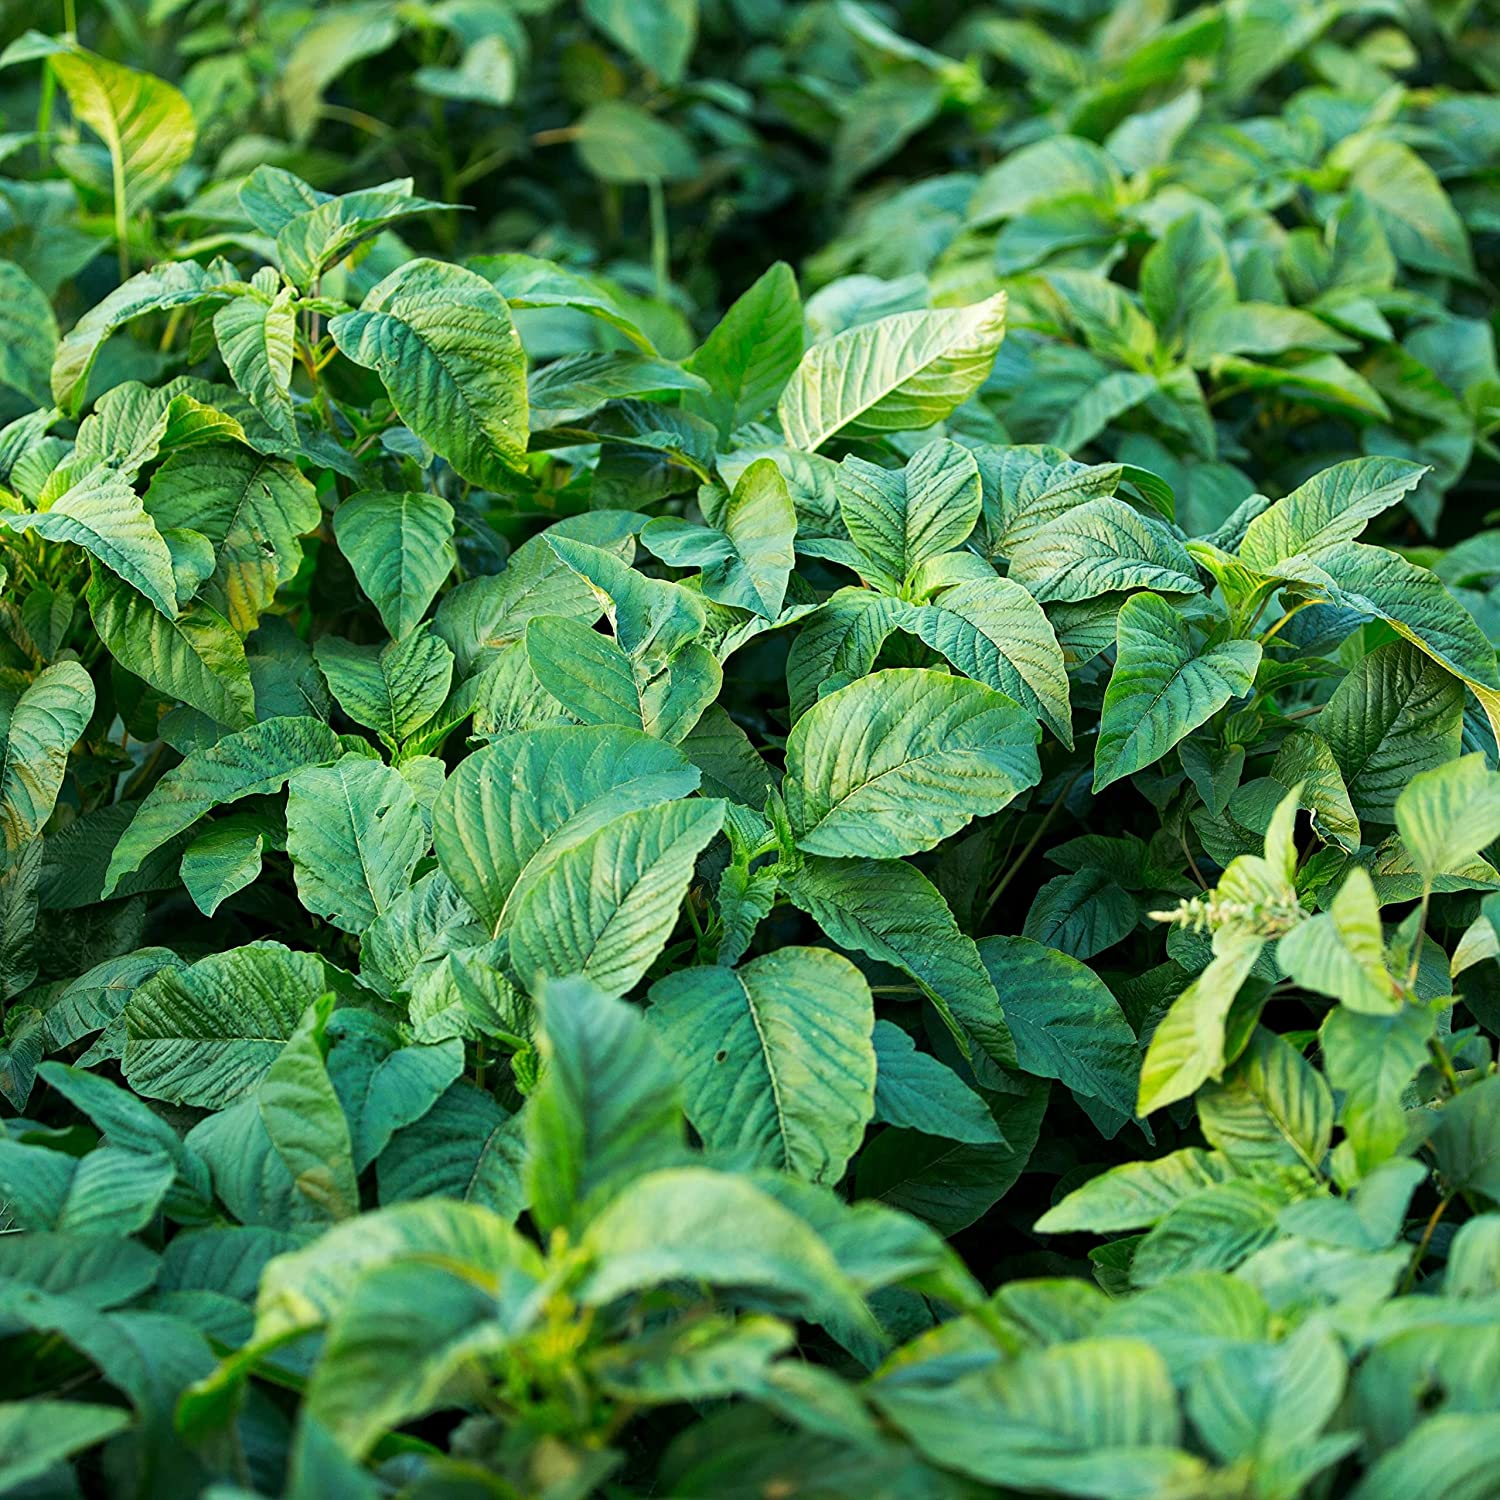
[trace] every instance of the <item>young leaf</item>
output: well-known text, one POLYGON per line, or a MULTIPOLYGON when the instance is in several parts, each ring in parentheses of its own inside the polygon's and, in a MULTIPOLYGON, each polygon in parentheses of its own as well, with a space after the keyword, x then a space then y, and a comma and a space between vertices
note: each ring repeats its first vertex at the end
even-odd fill
POLYGON ((725 435, 760 417, 776 401, 802 356, 804 344, 802 308, 795 275, 787 263, 778 261, 736 300, 695 353, 686 362, 686 368, 709 382, 709 396, 688 395, 685 404, 714 422, 725 435))
POLYGON ((1250 693, 1262 651, 1257 641, 1232 640, 1198 650, 1180 613, 1157 594, 1143 593, 1127 599, 1118 616, 1118 654, 1105 696, 1095 757, 1094 792, 1158 761, 1177 743, 1232 699, 1250 693))

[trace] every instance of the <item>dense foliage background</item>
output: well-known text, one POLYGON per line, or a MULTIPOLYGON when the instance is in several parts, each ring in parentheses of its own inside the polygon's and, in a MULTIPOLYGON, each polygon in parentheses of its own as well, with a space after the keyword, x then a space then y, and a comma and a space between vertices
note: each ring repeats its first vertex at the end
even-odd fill
POLYGON ((1494 274, 1500 225, 1500 16, 1491 4, 1293 0, 878 4, 724 0, 73 0, 0 5, 0 1126, 0 1494, 39 1497, 921 1497, 1032 1493, 1112 1500, 1500 1497, 1500 595, 1494 274))

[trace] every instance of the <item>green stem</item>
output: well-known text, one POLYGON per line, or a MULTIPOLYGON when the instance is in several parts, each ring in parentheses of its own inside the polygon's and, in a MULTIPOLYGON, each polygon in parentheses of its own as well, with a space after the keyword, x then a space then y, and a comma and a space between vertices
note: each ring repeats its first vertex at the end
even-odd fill
POLYGON ((663 300, 667 298, 670 285, 670 239, 664 194, 660 178, 650 178, 647 183, 650 219, 652 260, 657 298, 663 300))
POLYGON ((1403 1294, 1412 1290, 1419 1269, 1438 1224, 1452 1200, 1454 1195, 1448 1194, 1442 1198, 1429 1218, 1413 1255, 1400 1289, 1403 1294))
POLYGON ((1064 804, 1084 772, 1080 772, 1050 806, 1032 836, 1003 874, 989 897, 981 917, 981 921, 987 920, 994 907, 1010 882, 1023 866, 1064 804))

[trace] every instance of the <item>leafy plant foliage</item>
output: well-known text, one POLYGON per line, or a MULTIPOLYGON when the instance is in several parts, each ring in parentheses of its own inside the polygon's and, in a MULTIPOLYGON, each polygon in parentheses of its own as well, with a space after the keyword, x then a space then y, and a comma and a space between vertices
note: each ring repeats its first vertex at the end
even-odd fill
POLYGON ((1500 38, 1489 6, 1240 0, 1208 5, 1042 0, 993 8, 674 0, 372 0, 322 5, 121 2, 11 27, 0 62, 0 989, 0 1493, 41 1497, 970 1497, 1455 1500, 1494 1495, 1500 1467, 1500 532, 1488 529, 1500 400, 1493 328, 1500 38))

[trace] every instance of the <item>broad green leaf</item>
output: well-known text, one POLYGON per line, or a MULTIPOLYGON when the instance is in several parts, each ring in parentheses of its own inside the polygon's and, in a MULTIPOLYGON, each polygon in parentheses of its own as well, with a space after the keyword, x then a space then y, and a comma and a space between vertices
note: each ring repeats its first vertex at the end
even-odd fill
POLYGON ((1491 1487, 1500 1457, 1500 1431, 1491 1412, 1449 1411, 1433 1415, 1393 1447, 1381 1454, 1350 1491, 1351 1500, 1404 1500, 1416 1492, 1435 1500, 1480 1500, 1491 1487))
POLYGON ((527 1203, 522 1177, 525 1149, 521 1128, 525 1116, 508 1116, 490 1096, 465 1082, 457 1082, 420 1118, 395 1133, 376 1161, 380 1201, 387 1204, 425 1197, 451 1198, 479 1204, 511 1221, 527 1203))
POLYGON ((306 908, 346 932, 361 933, 409 887, 418 861, 426 851, 428 840, 413 791, 399 772, 359 753, 349 753, 331 765, 297 769, 288 778, 287 851, 292 861, 299 897, 306 908))
POLYGON ((558 857, 622 814, 684 798, 697 788, 701 775, 676 748, 637 732, 614 727, 543 727, 510 736, 466 758, 447 781, 433 813, 434 846, 441 866, 489 929, 499 931, 518 886, 535 881, 558 857))
POLYGON ((179 614, 172 555, 157 526, 127 478, 113 469, 102 465, 82 473, 46 511, 5 515, 4 522, 13 531, 34 533, 48 541, 79 546, 147 598, 169 620, 179 614))
POLYGON ((453 540, 454 509, 441 497, 421 492, 363 491, 342 502, 333 514, 333 529, 341 552, 349 561, 362 590, 375 605, 392 639, 399 641, 416 627, 456 562, 453 540))
POLYGON ((1221 309, 1239 300, 1233 266, 1227 247, 1205 213, 1189 213, 1171 222, 1141 261, 1140 288, 1145 309, 1163 341, 1182 342, 1190 330, 1221 309))
POLYGON ((123 877, 140 867, 143 860, 216 807, 247 796, 268 795, 280 790, 294 771, 338 758, 338 738, 322 721, 305 717, 272 719, 224 737, 209 748, 192 753, 157 781, 111 854, 104 895, 111 894, 123 877))
POLYGON ((590 1223, 580 1243, 593 1265, 579 1292, 586 1304, 602 1306, 629 1292, 686 1279, 727 1287, 743 1287, 786 1302, 794 1312, 814 1320, 832 1319, 866 1331, 873 1329, 872 1316, 825 1242, 806 1221, 742 1177, 696 1166, 655 1171, 639 1179, 590 1223))
POLYGON ((503 489, 524 458, 528 434, 524 355, 506 303, 482 277, 456 266, 418 258, 404 264, 370 291, 358 312, 339 314, 330 321, 329 332, 350 360, 377 371, 403 421, 471 483, 503 489))
POLYGON ((1500 1075, 1491 1074, 1464 1088, 1441 1108, 1429 1137, 1440 1177, 1450 1191, 1481 1194, 1495 1203, 1500 1203, 1500 1075))
POLYGON ((256 1091, 256 1102, 265 1131, 300 1195, 312 1205, 320 1220, 330 1222, 353 1217, 360 1208, 349 1126, 325 1066, 322 1038, 333 998, 330 993, 310 1006, 267 1070, 256 1091))
POLYGON ((841 516, 855 544, 886 575, 900 583, 907 581, 925 561, 960 546, 971 533, 981 510, 980 476, 973 454, 956 443, 943 439, 924 445, 901 470, 885 469, 854 456, 845 459, 837 475, 841 516))
POLYGON ((1156 1349, 1140 1339, 1098 1337, 1079 1339, 1037 1350, 934 1387, 877 1385, 877 1402, 887 1417, 936 1463, 990 1484, 1124 1500, 1191 1490, 1204 1482, 1205 1465, 1181 1449, 1182 1422, 1168 1367, 1156 1349))
POLYGON ((1016 1066, 1016 1053, 999 1000, 973 941, 962 932, 938 889, 913 866, 898 860, 842 860, 813 857, 784 878, 783 886, 790 900, 812 917, 835 945, 886 963, 910 975, 968 1049, 975 1045, 1001 1066, 1016 1066))
POLYGON ((255 721, 253 688, 242 640, 224 616, 205 603, 196 603, 174 619, 166 619, 153 604, 130 587, 97 573, 88 589, 89 612, 96 631, 118 663, 169 698, 182 701, 217 723, 236 730, 255 721))
POLYGON ((686 1149, 678 1083, 662 1049, 638 1011, 577 977, 547 982, 540 994, 542 1080, 527 1109, 526 1128, 529 1151, 526 1172, 534 1217, 546 1232, 558 1226, 582 1226, 616 1192, 628 1187, 625 1199, 634 1198, 644 1174, 677 1161, 686 1149))
POLYGON ((211 917, 224 901, 255 881, 261 873, 265 841, 264 833, 251 826, 226 820, 196 837, 183 853, 180 869, 183 884, 194 903, 205 916, 211 917))
POLYGON ((662 4, 643 7, 628 0, 584 0, 583 13, 594 26, 670 88, 680 84, 696 38, 698 19, 698 0, 663 0, 662 4))
MULTIPOLYGON (((22 268, 8 261, 0 261, 0 312, 4 316, 8 332, 5 349, 0 352, 0 384, 19 393, 39 406, 50 405, 50 372, 59 340, 57 323, 47 296, 22 268)), ((800 315, 798 329, 800 353, 800 315)))
POLYGON ((1340 767, 1328 742, 1317 731, 1294 731, 1284 739, 1271 766, 1270 776, 1284 786, 1301 785, 1301 803, 1310 811, 1313 828, 1319 837, 1351 853, 1361 846, 1361 830, 1340 767))
MULTIPOLYGON (((1014 580, 996 577, 945 588, 932 603, 909 607, 900 623, 945 657, 958 671, 1011 697, 1046 724, 1068 749, 1073 743, 1068 681, 1063 654, 1052 625, 1034 597, 1014 580)), ((809 636, 805 626, 798 642, 809 636)))
POLYGON ((116 235, 124 238, 128 218, 160 196, 191 157, 197 134, 192 109, 182 93, 166 81, 85 50, 70 39, 50 44, 48 64, 67 94, 74 114, 101 137, 110 155, 116 207, 116 235))
POLYGON ((751 1165, 776 1167, 812 1181, 837 1182, 860 1143, 873 1110, 876 1069, 873 1004, 865 977, 847 959, 823 949, 786 947, 739 967, 684 969, 653 985, 649 1017, 683 1078, 685 1112, 707 1146, 751 1165))
POLYGON ((278 943, 259 942, 209 956, 186 969, 163 968, 136 989, 125 1007, 126 1038, 122 1070, 132 1089, 146 1097, 211 1109, 221 1108, 257 1085, 313 1000, 328 988, 322 963, 313 955, 291 951, 278 943))
POLYGON ((1233 1170, 1223 1157, 1191 1146, 1152 1160, 1128 1162, 1102 1172, 1068 1194, 1039 1219, 1035 1227, 1039 1233, 1112 1233, 1150 1228, 1178 1204, 1206 1188, 1228 1180, 1233 1170))
POLYGON ((69 753, 83 734, 95 708, 94 684, 79 662, 63 661, 42 670, 18 695, 0 694, 0 832, 7 855, 13 855, 42 831, 52 813, 66 772, 69 753))
POLYGON ((1213 960, 1174 1001, 1152 1035, 1141 1069, 1136 1111, 1142 1117, 1165 1105, 1190 1096, 1203 1083, 1222 1074, 1224 1065, 1225 1023, 1237 994, 1259 956, 1265 940, 1251 932, 1223 930, 1215 936, 1213 960))
POLYGON ((642 978, 669 938, 699 856, 723 824, 725 803, 705 800, 672 802, 625 813, 562 852, 522 891, 513 905, 511 957, 516 972, 530 985, 544 976, 583 975, 608 994, 624 994, 642 978))
POLYGON ((1351 869, 1326 911, 1305 921, 1286 934, 1277 947, 1277 961, 1284 972, 1302 987, 1337 999, 1353 1010, 1373 1014, 1389 1014, 1401 1005, 1385 962, 1385 941, 1374 887, 1367 871, 1357 865, 1351 869))
POLYGON ((864 677, 821 700, 799 720, 787 742, 787 805, 799 847, 811 854, 892 857, 927 849, 966 825, 974 816, 998 811, 1040 778, 1036 725, 1014 702, 982 684, 928 670, 891 670, 864 677))
POLYGON ((214 567, 200 598, 225 617, 241 636, 254 630, 280 587, 293 579, 304 557, 299 538, 317 529, 322 515, 313 486, 292 464, 242 448, 212 444, 171 455, 156 472, 145 497, 145 507, 160 528, 188 527, 205 535, 213 546, 214 567))
POLYGON ((777 261, 735 301, 695 353, 686 362, 686 368, 709 382, 710 394, 704 397, 689 393, 685 405, 712 420, 723 434, 760 417, 776 401, 804 352, 803 314, 795 274, 785 262, 777 261))
POLYGON ((1046 881, 1038 890, 1027 913, 1023 931, 1024 936, 1079 960, 1088 960, 1125 939, 1138 925, 1141 913, 1139 903, 1103 869, 1089 867, 1046 881))
POLYGON ((1125 1116, 1134 1114, 1140 1048, 1117 1000, 1092 970, 1078 960, 1025 937, 989 937, 979 943, 979 953, 1002 1004, 1021 1070, 1035 1076, 1056 1078, 1078 1094, 1098 1099, 1125 1116))
POLYGON ((931 427, 968 399, 988 375, 1004 333, 1005 296, 1000 294, 968 307, 900 313, 852 328, 808 350, 787 384, 777 409, 790 446, 812 452, 836 434, 873 435, 931 427))
POLYGON ((1428 884, 1437 876, 1467 861, 1500 835, 1500 776, 1488 769, 1483 755, 1476 753, 1414 776, 1396 799, 1395 821, 1402 840, 1428 884))
POLYGON ((315 292, 322 274, 349 256, 359 245, 403 218, 457 207, 413 196, 411 179, 399 179, 393 182, 332 197, 320 196, 320 200, 289 217, 275 231, 277 258, 288 279, 301 288, 315 292))
POLYGON ((76 414, 83 400, 86 380, 100 350, 109 336, 126 323, 145 314, 226 300, 240 284, 231 265, 218 259, 205 267, 194 261, 170 261, 130 278, 81 316, 59 344, 51 374, 52 395, 57 405, 66 414, 76 414))
POLYGON ((930 1054, 920 1051, 907 1033, 889 1020, 876 1021, 873 1037, 877 1066, 874 1096, 874 1118, 885 1123, 940 1138, 976 1145, 1004 1145, 1001 1133, 983 1099, 951 1069, 930 1054))
POLYGON ((1415 775, 1453 759, 1459 751, 1463 716, 1464 686, 1417 647, 1403 640, 1391 642, 1362 657, 1335 690, 1316 722, 1318 731, 1327 741, 1343 773, 1353 807, 1361 818, 1384 824, 1394 824, 1396 797, 1415 775))
POLYGON ((1299 1164, 1316 1173, 1330 1144, 1334 1117, 1333 1097, 1321 1074, 1284 1038, 1258 1026, 1247 1047, 1223 1082, 1201 1090, 1197 1099, 1198 1119, 1206 1139, 1236 1166, 1249 1170, 1271 1163, 1299 1164))
MULTIPOLYGON (((826 685, 867 675, 888 638, 908 616, 909 607, 902 601, 862 588, 840 589, 801 623, 787 659, 787 681, 793 718, 799 717, 816 702, 826 685)), ((982 672, 969 673, 982 681, 989 680, 982 672)))
POLYGON ((131 1414, 121 1407, 60 1400, 40 1400, 34 1397, 21 1401, 0 1403, 0 1487, 11 1490, 31 1480, 41 1481, 71 1455, 112 1438, 131 1425, 131 1414))
POLYGON ((219 351, 231 378, 276 432, 291 442, 298 440, 290 386, 295 349, 296 315, 289 287, 277 291, 274 286, 266 291, 256 290, 228 301, 214 314, 212 326, 219 351))
POLYGON ((1232 699, 1250 693, 1262 651, 1257 641, 1231 640, 1199 649, 1179 612, 1158 595, 1147 593, 1128 598, 1118 616, 1118 655, 1105 695, 1095 756, 1094 792, 1161 760, 1172 747, 1232 699))
POLYGON ((1336 1151, 1353 1157, 1351 1178, 1373 1170, 1400 1150, 1407 1129, 1404 1098, 1408 1085, 1428 1055, 1427 1041, 1434 1028, 1434 1016, 1422 1007, 1409 1006, 1390 1015, 1363 1014, 1342 1006, 1332 1010, 1324 1022, 1319 1036, 1328 1083, 1340 1093, 1339 1120, 1347 1138, 1336 1151))
POLYGON ((575 146, 586 169, 603 182, 623 184, 676 181, 694 177, 698 170, 697 156, 687 136, 666 121, 627 100, 605 98, 590 105, 572 126, 575 146))
POLYGON ((414 629, 411 633, 380 646, 359 646, 331 634, 318 639, 313 654, 335 700, 352 721, 376 731, 389 746, 401 745, 440 711, 448 695, 453 669, 453 654, 444 640, 426 630, 414 629))
POLYGON ((1108 495, 1071 507, 1010 552, 1010 577, 1027 587, 1040 602, 1076 602, 1123 590, 1148 589, 1168 593, 1199 593, 1195 563, 1181 545, 1163 526, 1144 517, 1123 502, 1108 495))
POLYGON ((795 560, 793 544, 797 521, 785 481, 772 460, 763 458, 748 466, 735 485, 716 528, 698 526, 672 517, 659 517, 642 529, 641 543, 670 567, 702 569, 702 591, 710 599, 773 619, 780 613, 795 560))
POLYGON ((1368 457, 1348 460, 1323 470, 1251 521, 1239 548, 1239 559, 1256 572, 1273 577, 1283 562, 1356 538, 1369 520, 1397 502, 1420 482, 1427 470, 1422 466, 1403 459, 1368 457))

